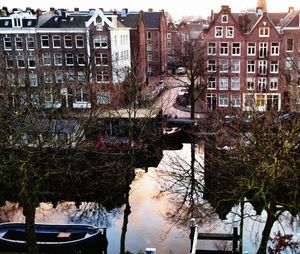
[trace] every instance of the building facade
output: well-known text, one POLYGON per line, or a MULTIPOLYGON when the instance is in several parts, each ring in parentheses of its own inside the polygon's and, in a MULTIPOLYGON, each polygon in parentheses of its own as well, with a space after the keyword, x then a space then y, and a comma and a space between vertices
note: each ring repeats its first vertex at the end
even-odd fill
POLYGON ((30 94, 31 100, 37 100, 46 108, 58 108, 62 107, 73 108, 89 108, 93 106, 113 103, 118 96, 116 87, 123 81, 130 66, 130 40, 129 29, 119 24, 116 15, 105 15, 101 9, 91 9, 87 11, 80 11, 76 8, 73 12, 62 9, 56 10, 51 8, 49 12, 44 13, 40 11, 34 12, 29 9, 25 12, 18 10, 8 13, 2 12, 0 19, 0 38, 1 42, 0 51, 3 56, 2 61, 1 84, 8 88, 9 94, 5 96, 11 98, 14 106, 28 99, 28 87, 32 88, 30 94))

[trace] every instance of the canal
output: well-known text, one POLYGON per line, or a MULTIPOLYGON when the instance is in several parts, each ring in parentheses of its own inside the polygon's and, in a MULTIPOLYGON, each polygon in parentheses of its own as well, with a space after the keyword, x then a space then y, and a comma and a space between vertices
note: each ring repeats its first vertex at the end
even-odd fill
MULTIPOLYGON (((166 191, 174 182, 172 177, 176 171, 188 172, 191 159, 191 144, 184 144, 182 149, 177 151, 164 151, 162 159, 158 167, 149 168, 147 172, 141 169, 135 169, 135 177, 130 186, 129 202, 132 210, 129 215, 125 243, 126 249, 132 253, 143 253, 146 247, 156 248, 158 254, 185 254, 189 253, 190 244, 189 235, 189 219, 173 213, 178 208, 173 200, 178 200, 179 192, 174 193, 166 191), (184 218, 186 220, 178 220, 184 218)), ((88 202, 82 202, 78 204, 68 200, 59 202, 55 207, 52 203, 41 203, 37 210, 36 223, 86 223, 101 227, 107 227, 108 249, 108 254, 118 254, 120 250, 120 242, 123 223, 125 205, 107 210, 98 203, 88 202)), ((232 227, 239 227, 239 206, 233 208, 223 221, 216 214, 210 213, 214 210, 204 200, 200 200, 203 214, 199 232, 210 233, 222 233, 232 232, 232 227)), ((251 254, 256 252, 258 239, 265 217, 264 213, 260 216, 256 215, 253 208, 249 206, 245 210, 247 214, 243 233, 244 237, 244 251, 251 254)), ((300 230, 298 217, 293 220, 287 212, 273 228, 273 233, 284 228, 285 232, 294 234, 299 239, 300 230)), ((6 202, 6 217, 11 221, 25 221, 20 208, 15 204, 6 202)), ((222 250, 230 248, 230 244, 218 241, 198 241, 200 249, 215 249, 222 250)), ((200 182, 202 178, 201 175, 203 171, 202 166, 204 154, 203 149, 199 148, 196 154, 196 159, 199 163, 195 164, 200 182)), ((177 190, 183 191, 183 180, 178 182, 177 190)))

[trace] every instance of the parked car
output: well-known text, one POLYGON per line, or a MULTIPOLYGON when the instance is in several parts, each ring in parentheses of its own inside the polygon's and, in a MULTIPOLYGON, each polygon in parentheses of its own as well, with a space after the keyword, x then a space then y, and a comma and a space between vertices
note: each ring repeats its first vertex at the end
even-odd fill
POLYGON ((177 70, 177 74, 180 75, 184 75, 186 72, 186 68, 184 67, 178 67, 177 70))
POLYGON ((157 89, 159 93, 159 94, 165 91, 166 89, 166 82, 165 84, 164 80, 160 80, 158 84, 157 85, 157 89))
POLYGON ((184 106, 188 105, 189 101, 189 89, 187 88, 182 88, 178 93, 176 99, 176 103, 177 103, 184 106))

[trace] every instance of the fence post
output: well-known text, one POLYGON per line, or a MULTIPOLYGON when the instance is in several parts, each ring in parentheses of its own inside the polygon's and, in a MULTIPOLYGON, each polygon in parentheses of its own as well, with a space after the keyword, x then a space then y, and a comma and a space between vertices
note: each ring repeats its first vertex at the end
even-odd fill
POLYGON ((238 228, 236 227, 234 227, 233 230, 233 253, 237 253, 238 247, 238 237, 239 239, 238 232, 238 228))
POLYGON ((192 218, 190 222, 191 227, 190 225, 191 231, 190 236, 191 242, 190 253, 192 253, 193 244, 195 231, 196 226, 196 222, 195 218, 192 218))

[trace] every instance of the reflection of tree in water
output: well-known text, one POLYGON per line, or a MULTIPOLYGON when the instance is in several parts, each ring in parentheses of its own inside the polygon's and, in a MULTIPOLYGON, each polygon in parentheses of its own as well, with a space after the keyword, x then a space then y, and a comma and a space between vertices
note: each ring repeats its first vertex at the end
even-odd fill
POLYGON ((160 170, 158 179, 160 183, 160 195, 166 195, 171 205, 168 210, 165 216, 168 221, 172 223, 173 226, 180 226, 184 229, 186 229, 191 218, 197 218, 199 224, 214 221, 216 216, 208 202, 203 199, 204 182, 203 161, 203 154, 199 153, 195 151, 196 145, 185 145, 182 151, 169 152, 165 157, 167 160, 162 162, 162 170, 160 170))
POLYGON ((111 219, 115 217, 120 215, 122 211, 118 208, 113 209, 109 211, 106 210, 101 204, 93 202, 82 202, 78 208, 76 208, 74 212, 70 215, 69 220, 70 222, 75 223, 83 223, 87 224, 96 225, 99 227, 105 227, 109 228, 111 225, 111 219))

